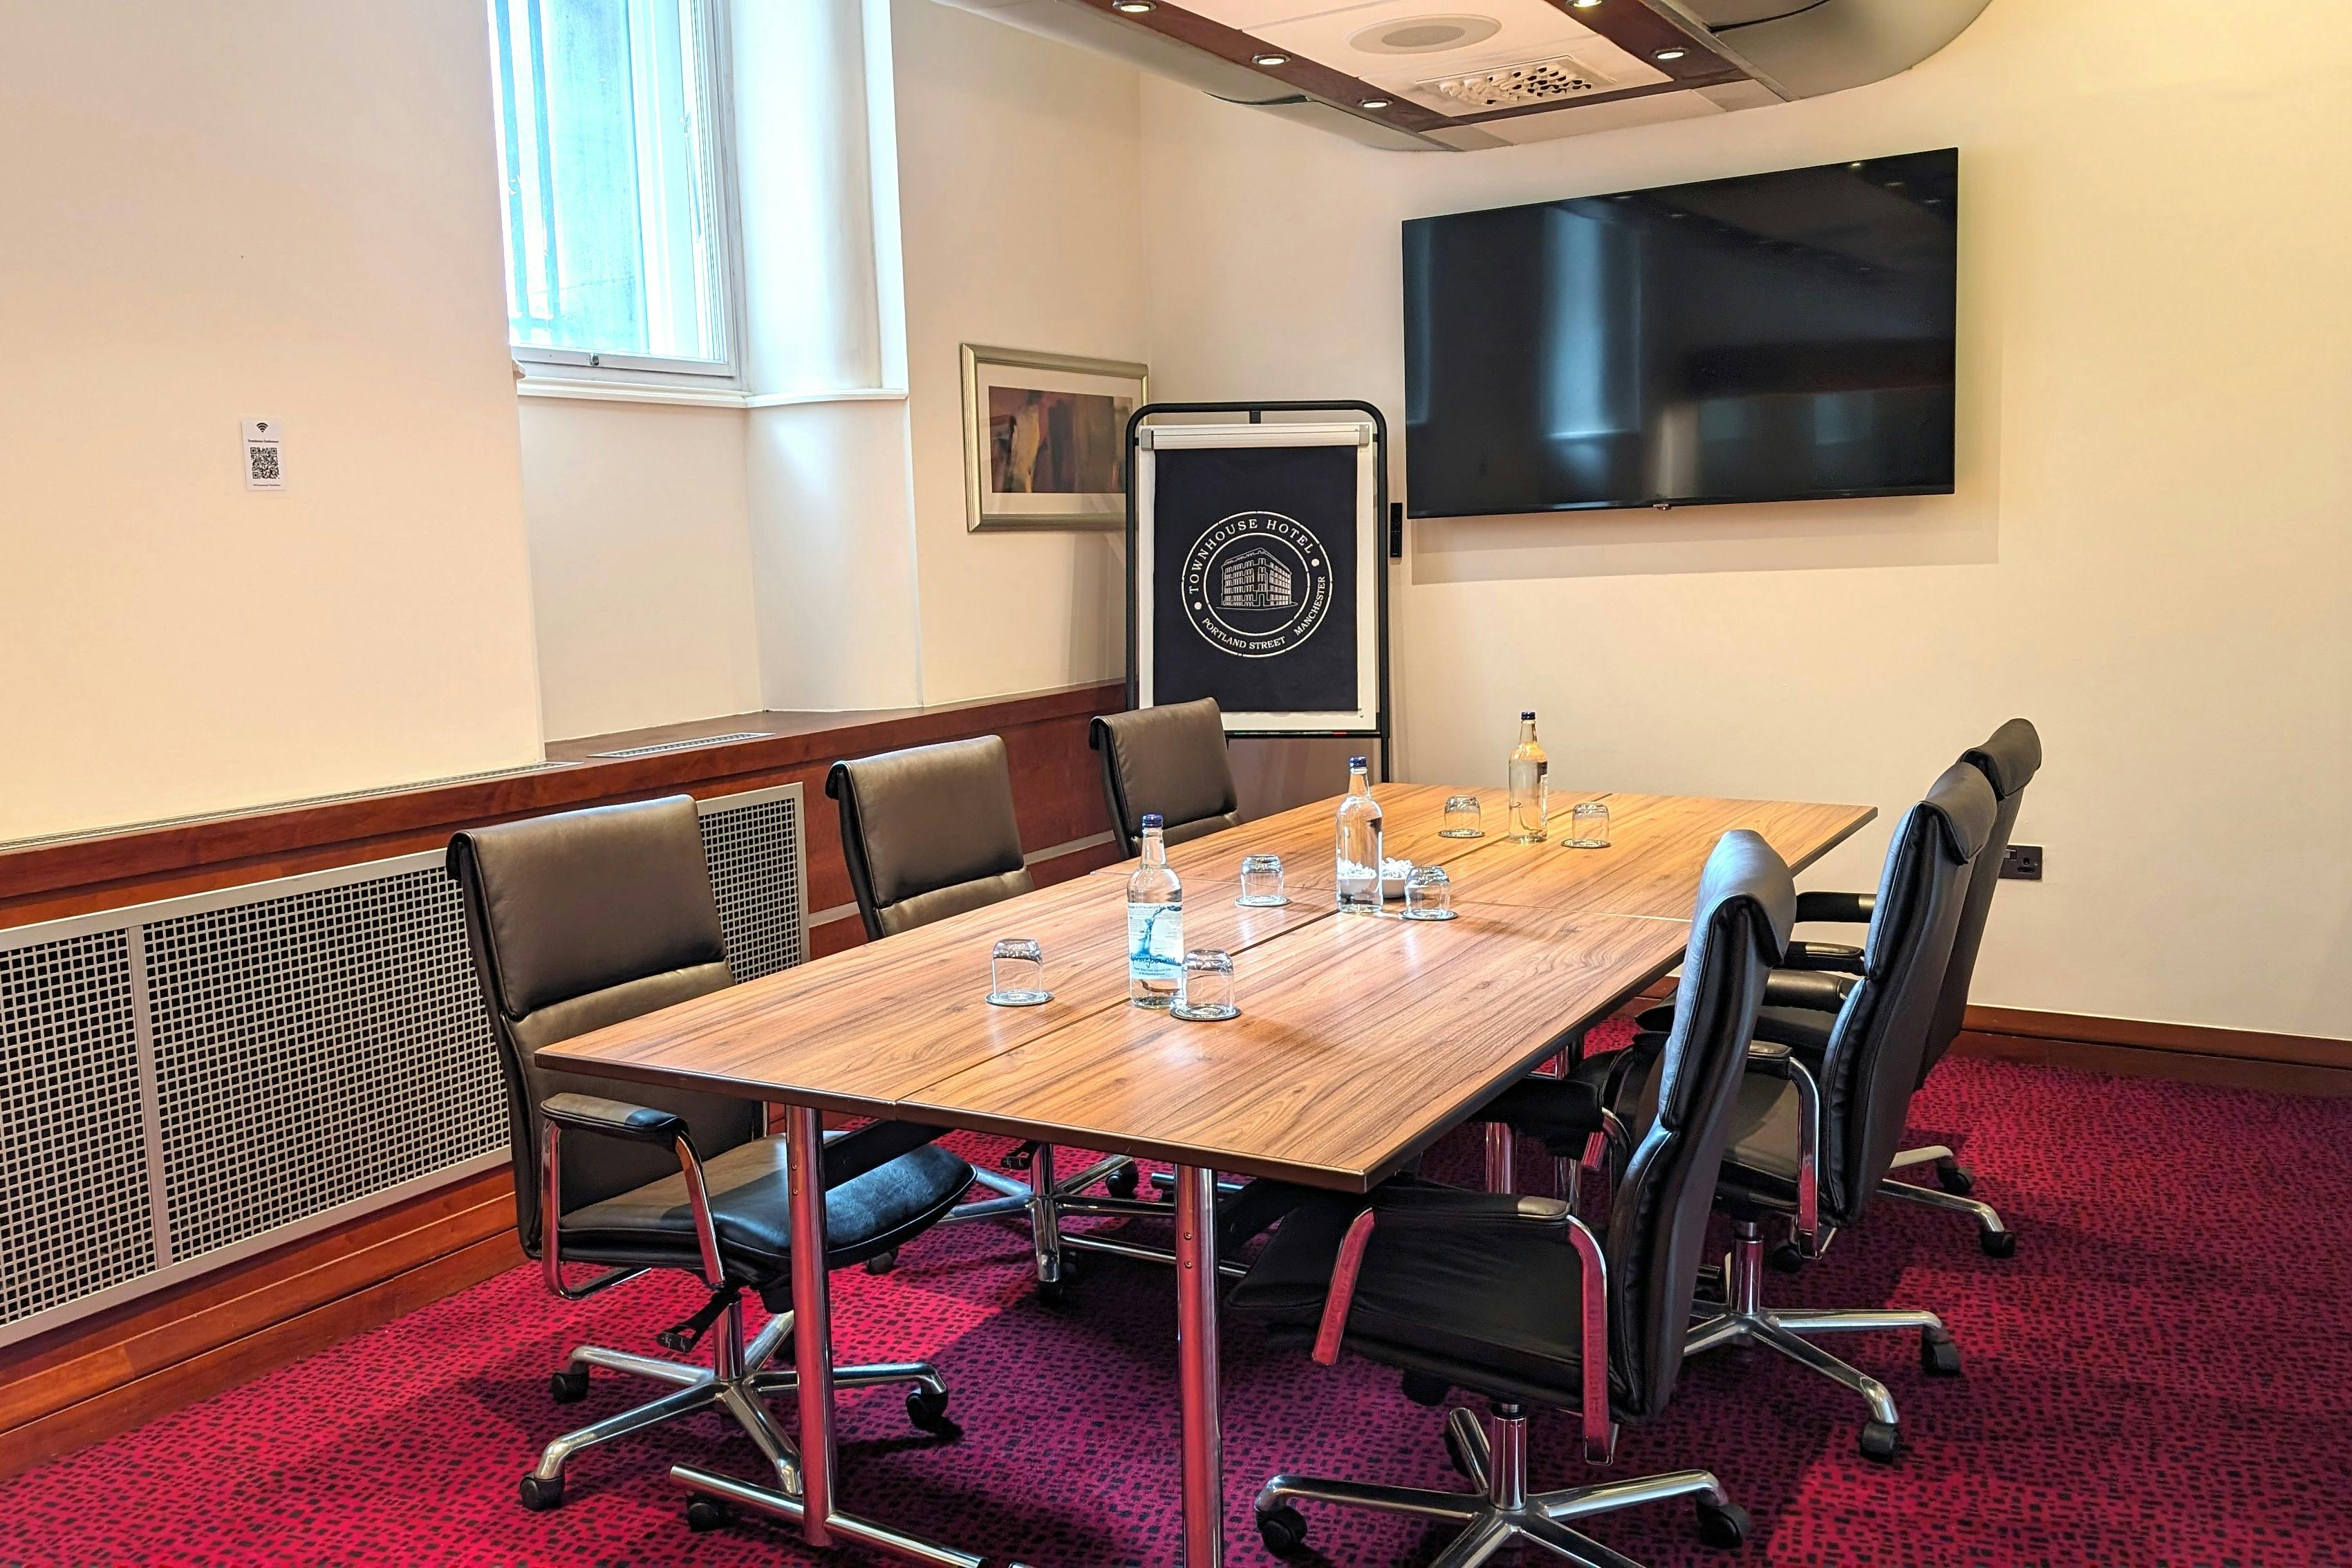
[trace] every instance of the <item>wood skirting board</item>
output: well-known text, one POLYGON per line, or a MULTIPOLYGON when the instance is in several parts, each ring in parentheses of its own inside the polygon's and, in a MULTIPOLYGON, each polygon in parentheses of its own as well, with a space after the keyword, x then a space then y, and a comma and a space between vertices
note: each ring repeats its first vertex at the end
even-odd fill
POLYGON ((2352 1040, 2050 1012, 1971 1005, 1966 1012, 1963 1033, 1953 1047, 1958 1054, 2031 1062, 2128 1077, 2147 1077, 2217 1086, 2329 1097, 2352 1097, 2352 1040))

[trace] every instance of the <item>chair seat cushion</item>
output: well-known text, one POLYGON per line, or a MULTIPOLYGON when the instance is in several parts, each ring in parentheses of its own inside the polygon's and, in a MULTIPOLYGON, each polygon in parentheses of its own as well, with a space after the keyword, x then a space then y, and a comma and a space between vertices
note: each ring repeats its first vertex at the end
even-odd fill
MULTIPOLYGON (((935 1143, 927 1143, 827 1191, 828 1268, 839 1268, 888 1251, 924 1230, 954 1205, 972 1183, 972 1169, 964 1160, 935 1143)), ((704 1163, 715 1228, 730 1279, 769 1294, 788 1285, 791 1256, 789 1194, 785 1144, 782 1138, 763 1137, 735 1146, 704 1163)), ((698 1268, 699 1250, 684 1175, 676 1173, 626 1193, 567 1213, 561 1223, 562 1256, 568 1261, 698 1268)))
MULTIPOLYGON (((1352 1300, 1345 1339, 1348 1348, 1385 1364, 1437 1376, 1448 1384, 1496 1398, 1573 1409, 1580 1400, 1581 1270, 1576 1251, 1560 1234, 1537 1226, 1501 1228, 1490 1223, 1382 1228, 1376 1223, 1352 1300)), ((1265 1321, 1284 1339, 1311 1338, 1318 1328, 1340 1243, 1364 1198, 1318 1193, 1289 1213, 1228 1299, 1233 1311, 1265 1321)), ((1507 1212, 1519 1199, 1462 1191, 1465 1205, 1507 1212)))

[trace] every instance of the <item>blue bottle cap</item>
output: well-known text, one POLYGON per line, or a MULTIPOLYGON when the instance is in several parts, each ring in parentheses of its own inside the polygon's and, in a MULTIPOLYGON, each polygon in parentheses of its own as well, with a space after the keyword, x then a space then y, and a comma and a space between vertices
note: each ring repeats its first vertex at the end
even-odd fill
POLYGON ((1535 711, 1531 710, 1523 710, 1521 716, 1522 721, 1530 721, 1534 720, 1536 716, 1535 711))
POLYGON ((1351 770, 1368 768, 1368 758, 1364 756, 1354 756, 1349 759, 1349 764, 1351 770))
POLYGON ((1146 829, 1156 828, 1164 828, 1164 819, 1161 814, 1149 813, 1142 816, 1140 821, 1141 827, 1146 829))

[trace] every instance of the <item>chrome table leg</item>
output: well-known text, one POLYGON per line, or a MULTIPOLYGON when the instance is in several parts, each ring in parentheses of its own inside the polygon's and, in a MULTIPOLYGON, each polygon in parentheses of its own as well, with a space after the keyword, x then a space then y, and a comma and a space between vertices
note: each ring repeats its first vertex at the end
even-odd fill
POLYGON ((797 1385, 804 1534, 811 1546, 824 1548, 832 1542, 827 1525, 832 1511, 835 1444, 830 1313, 820 1112, 814 1108, 790 1104, 785 1110, 793 1310, 793 1347, 797 1385))
POLYGON ((1516 1192, 1516 1141, 1513 1129, 1507 1123, 1496 1121, 1486 1124, 1485 1141, 1485 1183, 1487 1193, 1511 1194, 1516 1192))
POLYGON ((1175 1188, 1180 1396, 1181 1406, 1181 1518, 1184 1568, 1220 1568, 1223 1561, 1222 1460, 1217 1293, 1220 1280, 1216 1238, 1216 1179, 1213 1169, 1180 1165, 1175 1188))

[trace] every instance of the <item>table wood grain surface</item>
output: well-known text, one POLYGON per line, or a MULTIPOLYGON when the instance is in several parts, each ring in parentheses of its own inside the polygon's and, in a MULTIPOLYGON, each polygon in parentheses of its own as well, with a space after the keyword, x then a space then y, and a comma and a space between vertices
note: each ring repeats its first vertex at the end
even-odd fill
POLYGON ((1239 1019, 1202 1025, 1130 1006, 1108 1007, 919 1090, 899 1110, 909 1117, 1361 1192, 1384 1178, 1496 1089, 1554 1051, 1563 1029, 1613 1009, 1682 957, 1686 928, 1677 922, 1542 909, 1469 904, 1444 923, 1353 912, 1302 928, 1235 960, 1239 1019))
POLYGON ((680 1084, 852 1113, 906 1117, 1355 1190, 1373 1184, 1575 1030, 1601 1019, 1678 961, 1701 868, 1722 831, 1752 826, 1800 868, 1870 821, 1872 808, 1568 791, 1553 799, 1601 798, 1612 805, 1612 847, 1597 851, 1503 839, 1499 792, 1488 802, 1486 838, 1441 839, 1443 802, 1459 785, 1381 785, 1389 854, 1448 867, 1463 918, 1441 923, 1334 911, 1329 901, 1333 797, 1174 847, 1170 858, 1186 885, 1185 944, 1234 952, 1241 1020, 1192 1025, 1126 1005, 1124 871, 1083 877, 560 1043, 538 1053, 547 1064, 654 1084, 680 1084), (1011 1010, 985 1003, 992 942, 1018 935, 1044 945, 1051 1004, 1011 1010), (1232 901, 1241 854, 1282 853, 1295 900, 1284 908, 1241 910, 1232 901))

